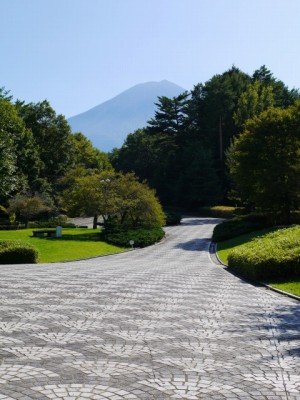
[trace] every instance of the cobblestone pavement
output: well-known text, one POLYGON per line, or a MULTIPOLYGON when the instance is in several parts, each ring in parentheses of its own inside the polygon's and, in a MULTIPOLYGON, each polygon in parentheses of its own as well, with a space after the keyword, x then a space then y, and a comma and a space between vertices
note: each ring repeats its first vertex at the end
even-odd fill
POLYGON ((211 261, 209 255, 209 241, 216 219, 184 219, 181 226, 168 228, 166 240, 152 247, 122 254, 77 262, 41 265, 0 266, 0 400, 97 399, 101 400, 234 399, 300 399, 300 304, 264 288, 256 287, 242 281, 211 261))

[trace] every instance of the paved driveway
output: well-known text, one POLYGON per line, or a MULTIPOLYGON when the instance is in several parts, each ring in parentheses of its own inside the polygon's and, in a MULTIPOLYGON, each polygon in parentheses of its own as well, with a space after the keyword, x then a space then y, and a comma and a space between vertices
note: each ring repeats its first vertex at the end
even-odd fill
POLYGON ((210 238, 216 219, 185 219, 181 226, 168 229, 166 239, 156 246, 123 254, 76 262, 42 265, 0 266, 0 400, 57 399, 98 399, 102 400, 139 399, 161 400, 166 399, 300 399, 300 304, 265 289, 256 287, 244 282, 211 262, 208 251, 210 238))

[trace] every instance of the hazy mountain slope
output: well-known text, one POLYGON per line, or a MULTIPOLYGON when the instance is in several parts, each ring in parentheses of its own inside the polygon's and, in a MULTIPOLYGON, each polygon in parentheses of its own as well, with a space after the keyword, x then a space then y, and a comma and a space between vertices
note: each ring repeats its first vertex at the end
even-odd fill
POLYGON ((81 132, 92 141, 93 145, 103 151, 110 151, 114 147, 120 147, 123 143, 127 135, 137 129, 146 126, 148 120, 154 116, 156 107, 157 97, 160 96, 175 97, 186 90, 171 82, 165 80, 160 82, 150 82, 137 85, 123 92, 117 96, 85 112, 69 118, 68 120, 73 132, 81 132))

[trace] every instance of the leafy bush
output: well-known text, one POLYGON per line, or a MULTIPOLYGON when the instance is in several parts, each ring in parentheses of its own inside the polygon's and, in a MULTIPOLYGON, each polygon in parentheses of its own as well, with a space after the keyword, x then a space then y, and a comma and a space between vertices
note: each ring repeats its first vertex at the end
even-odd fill
MULTIPOLYGON (((54 221, 36 221, 32 222, 29 222, 28 227, 31 228, 57 228, 55 227, 59 225, 54 221)), ((62 226, 64 228, 76 228, 76 225, 72 223, 64 223, 58 226, 62 226)))
POLYGON ((134 247, 145 247, 153 244, 159 241, 163 238, 165 233, 161 227, 143 227, 145 226, 134 228, 123 228, 119 227, 115 229, 108 229, 108 231, 106 227, 103 234, 106 241, 111 244, 122 247, 130 247, 129 241, 132 240, 134 241, 134 247))
POLYGON ((269 214, 248 214, 250 215, 240 216, 236 217, 228 221, 225 221, 217 225, 214 229, 212 240, 218 242, 233 238, 244 234, 269 227, 273 225, 272 218, 269 214))
POLYGON ((50 222, 52 222, 56 224, 56 226, 62 226, 68 224, 68 216, 64 214, 61 214, 55 217, 52 217, 50 220, 50 222))
POLYGON ((291 214, 291 223, 294 224, 300 224, 300 211, 292 211, 291 214))
POLYGON ((166 220, 166 224, 164 225, 168 226, 180 224, 182 218, 180 214, 173 212, 165 212, 166 220))
POLYGON ((245 212, 244 208, 240 207, 222 206, 214 206, 212 207, 203 207, 199 209, 199 212, 201 216, 207 217, 224 218, 229 219, 234 217, 237 215, 243 214, 245 212))
POLYGON ((7 210, 4 206, 0 205, 0 219, 5 218, 3 219, 8 219, 9 221, 9 214, 7 210))
POLYGON ((257 280, 261 280, 300 277, 300 226, 281 229, 258 238, 254 239, 250 242, 235 248, 228 254, 228 263, 229 267, 247 278, 257 280))
POLYGON ((12 224, 9 223, 5 224, 0 224, 0 230, 14 230, 23 229, 25 228, 25 224, 12 224))
POLYGON ((38 263, 38 253, 37 249, 33 246, 27 243, 21 241, 13 240, 0 240, 0 264, 9 264, 32 263, 38 263))

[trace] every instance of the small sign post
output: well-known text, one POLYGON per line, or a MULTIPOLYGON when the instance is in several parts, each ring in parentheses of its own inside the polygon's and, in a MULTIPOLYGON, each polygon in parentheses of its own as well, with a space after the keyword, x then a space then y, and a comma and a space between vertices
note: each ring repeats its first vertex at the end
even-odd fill
POLYGON ((134 243, 134 240, 130 240, 129 243, 131 246, 133 250, 134 243))
POLYGON ((62 237, 62 227, 61 226, 57 226, 56 229, 56 237, 62 237))

